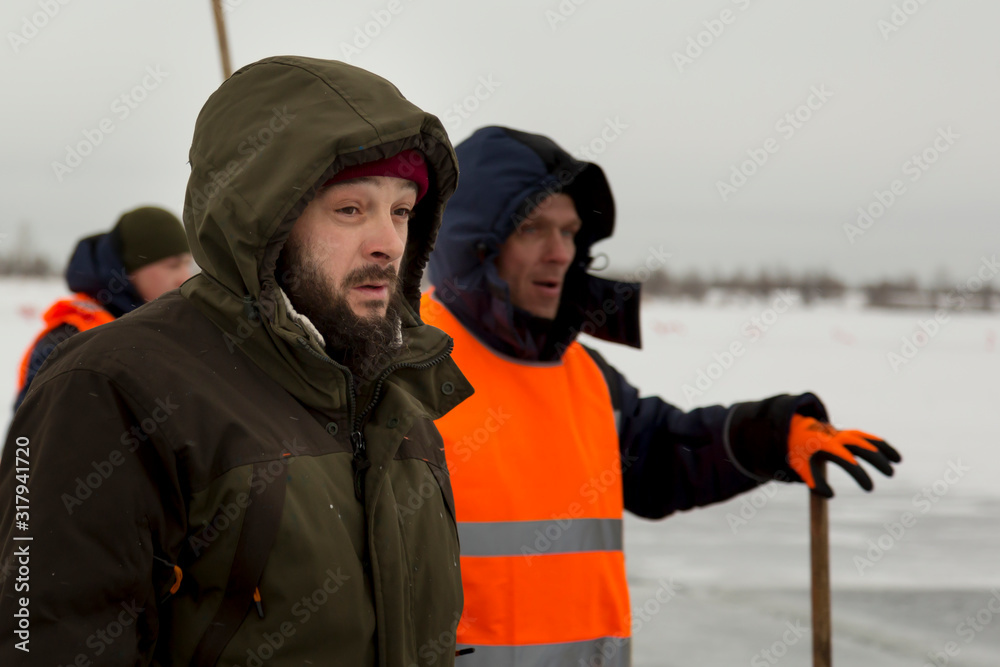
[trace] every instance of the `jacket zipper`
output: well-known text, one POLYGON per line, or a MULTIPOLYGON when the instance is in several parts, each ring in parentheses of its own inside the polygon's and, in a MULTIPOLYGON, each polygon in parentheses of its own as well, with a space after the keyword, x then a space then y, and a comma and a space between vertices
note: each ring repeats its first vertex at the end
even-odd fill
MULTIPOLYGON (((362 501, 361 482, 365 470, 371 465, 367 457, 366 446, 363 434, 356 426, 349 435, 352 447, 352 469, 354 477, 354 487, 356 498, 362 501)), ((348 368, 336 362, 327 356, 317 352, 310 346, 305 338, 300 337, 296 340, 304 349, 314 356, 336 367, 344 373, 348 382, 349 420, 355 425, 356 397, 353 375, 348 368)))
MULTIPOLYGON (((427 369, 439 363, 448 357, 453 349, 453 342, 450 342, 442 353, 430 360, 418 363, 410 363, 404 362, 395 364, 389 367, 379 376, 372 394, 372 398, 364 410, 357 416, 351 436, 352 444, 356 446, 355 452, 357 453, 359 447, 363 457, 363 467, 359 468, 355 467, 355 493, 360 501, 363 497, 363 481, 364 473, 370 465, 366 451, 366 445, 362 429, 364 419, 375 406, 379 399, 383 383, 388 376, 402 368, 413 368, 419 370, 427 369)), ((356 456, 355 461, 359 461, 356 456)))
POLYGON ((448 357, 453 350, 454 344, 451 340, 445 349, 437 356, 425 362, 413 363, 404 362, 395 364, 389 367, 379 376, 372 394, 372 398, 363 411, 355 417, 356 409, 356 400, 353 375, 348 368, 321 354, 312 349, 304 338, 299 338, 298 342, 313 355, 328 362, 344 372, 348 380, 349 411, 352 430, 350 437, 353 455, 352 462, 355 495, 358 500, 363 502, 363 485, 365 474, 371 463, 367 455, 367 447, 363 431, 363 421, 378 402, 383 384, 387 377, 401 368, 411 368, 422 370, 433 367, 448 357))

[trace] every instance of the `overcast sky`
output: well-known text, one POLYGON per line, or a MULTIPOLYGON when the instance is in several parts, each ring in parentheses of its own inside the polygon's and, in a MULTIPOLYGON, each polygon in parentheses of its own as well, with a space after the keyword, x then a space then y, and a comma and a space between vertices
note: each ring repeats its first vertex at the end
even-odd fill
MULTIPOLYGON (((293 54, 345 60, 391 79, 410 100, 441 117, 456 144, 481 125, 500 124, 549 135, 573 153, 587 151, 608 173, 619 210, 616 238, 600 246, 620 274, 634 271, 642 262, 669 252, 669 269, 729 272, 768 266, 791 270, 826 269, 849 281, 910 273, 927 280, 945 270, 954 283, 974 274, 984 256, 1000 253, 1000 38, 1000 4, 993 0, 845 0, 821 3, 792 0, 674 0, 666 3, 619 0, 508 0, 488 3, 465 0, 357 0, 339 3, 301 0, 228 0, 226 14, 234 68, 270 55, 293 54), (870 212, 859 224, 859 207, 870 212)), ((0 10, 3 150, 0 154, 0 254, 27 222, 36 243, 62 265, 78 237, 109 228, 123 211, 142 204, 159 204, 180 214, 188 172, 186 160, 196 114, 222 77, 209 0, 75 0, 5 0, 0 10), (78 161, 67 154, 82 142, 89 153, 78 161)))

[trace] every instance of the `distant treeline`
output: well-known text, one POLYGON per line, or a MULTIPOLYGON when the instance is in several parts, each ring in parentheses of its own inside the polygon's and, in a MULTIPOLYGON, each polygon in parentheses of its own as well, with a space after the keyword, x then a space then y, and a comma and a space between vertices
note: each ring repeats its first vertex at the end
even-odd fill
MULTIPOLYGON (((711 293, 726 296, 767 297, 777 290, 788 290, 796 293, 804 305, 819 301, 843 299, 849 290, 862 293, 868 307, 893 308, 1000 310, 1000 292, 992 284, 993 275, 988 271, 989 283, 975 277, 960 283, 953 283, 942 277, 929 286, 921 286, 914 277, 866 283, 853 288, 826 272, 795 274, 789 272, 762 270, 752 276, 738 270, 729 276, 714 275, 707 277, 696 271, 679 274, 660 268, 643 282, 643 296, 654 298, 677 298, 702 301, 711 293)), ((22 226, 12 243, 9 235, 0 234, 0 276, 47 277, 61 274, 63 267, 54 265, 51 259, 34 248, 27 226, 22 226)))
POLYGON ((38 251, 34 246, 30 228, 26 223, 22 223, 16 235, 0 232, 0 276, 17 276, 36 277, 51 276, 61 272, 61 267, 56 269, 48 256, 38 251))
POLYGON ((28 257, 6 256, 0 256, 0 276, 46 277, 55 275, 59 272, 54 269, 50 260, 46 256, 37 255, 28 257))
POLYGON ((778 290, 792 291, 806 304, 826 300, 838 300, 844 298, 849 291, 862 294, 868 307, 893 308, 1000 310, 1000 293, 991 282, 985 282, 975 277, 960 283, 951 283, 945 278, 938 279, 932 286, 921 286, 914 277, 891 280, 886 279, 850 287, 840 280, 825 272, 799 274, 763 270, 752 276, 739 271, 729 276, 706 277, 694 270, 680 275, 661 268, 643 282, 643 296, 651 298, 677 298, 702 301, 711 293, 723 296, 741 296, 765 298, 778 290))

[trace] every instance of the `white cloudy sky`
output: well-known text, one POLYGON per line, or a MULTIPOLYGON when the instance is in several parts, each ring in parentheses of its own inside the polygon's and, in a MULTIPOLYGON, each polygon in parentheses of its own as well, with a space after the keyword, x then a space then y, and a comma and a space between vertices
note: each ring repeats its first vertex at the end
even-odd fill
MULTIPOLYGON (((609 122, 624 128, 597 158, 611 178, 619 209, 617 237, 602 246, 620 273, 632 271, 658 247, 671 254, 671 268, 722 271, 780 265, 790 270, 827 269, 850 281, 908 272, 929 279, 944 269, 955 282, 974 274, 982 256, 1000 252, 998 176, 1000 140, 1000 3, 990 0, 845 0, 817 3, 788 0, 677 0, 666 2, 614 0, 509 0, 493 3, 446 0, 367 0, 337 3, 303 0, 228 0, 228 28, 235 67, 278 53, 341 59, 364 25, 397 1, 399 12, 348 60, 392 80, 415 103, 442 116, 456 143, 482 125, 499 124, 548 134, 573 151, 597 139, 609 122), (844 228, 898 179, 904 189, 884 214, 850 244, 844 228), (768 141, 773 151, 764 164, 724 201, 717 183, 768 141), (793 135, 781 119, 807 101, 814 88, 830 95, 813 109, 793 135), (474 93, 482 77, 497 86, 466 119, 447 111, 474 93), (927 148, 937 160, 916 181, 906 162, 927 148), (934 156, 934 140, 950 127, 949 151, 934 156), (699 39, 705 46, 686 63, 675 57, 699 39)), ((75 0, 5 0, 0 10, 3 149, 0 158, 1 243, 10 245, 23 224, 29 225, 35 241, 61 263, 79 236, 109 227, 123 210, 150 202, 180 212, 187 176, 187 150, 198 109, 222 79, 209 0, 75 0), (115 127, 82 163, 59 180, 52 166, 106 118, 115 127), (149 67, 166 75, 125 118, 119 98, 141 83, 149 67), (51 19, 40 13, 48 3, 60 9, 51 19)))

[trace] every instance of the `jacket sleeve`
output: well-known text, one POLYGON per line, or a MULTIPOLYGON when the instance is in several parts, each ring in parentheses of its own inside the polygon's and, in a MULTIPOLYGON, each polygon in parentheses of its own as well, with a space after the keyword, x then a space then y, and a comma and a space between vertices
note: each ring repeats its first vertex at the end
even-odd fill
POLYGON ((656 397, 641 398, 638 390, 596 352, 588 349, 604 373, 615 405, 622 463, 625 509, 637 515, 648 518, 661 518, 674 512, 723 501, 769 480, 794 481, 798 479, 785 462, 789 424, 794 413, 799 412, 825 419, 826 413, 818 398, 811 394, 773 397, 762 401, 735 404, 731 407, 713 406, 684 411, 656 397))
POLYGON ((25 382, 19 391, 14 406, 15 411, 19 408, 25 397, 32 382, 45 361, 53 352, 58 345, 80 331, 71 324, 64 324, 54 328, 39 339, 32 349, 30 354, 25 382))
POLYGON ((180 550, 183 510, 171 456, 159 435, 163 428, 147 437, 138 425, 151 417, 105 376, 85 370, 72 370, 48 378, 46 373, 12 421, 0 470, 0 665, 84 664, 117 666, 149 665, 157 635, 157 601, 169 590, 172 568, 161 565, 180 550))

